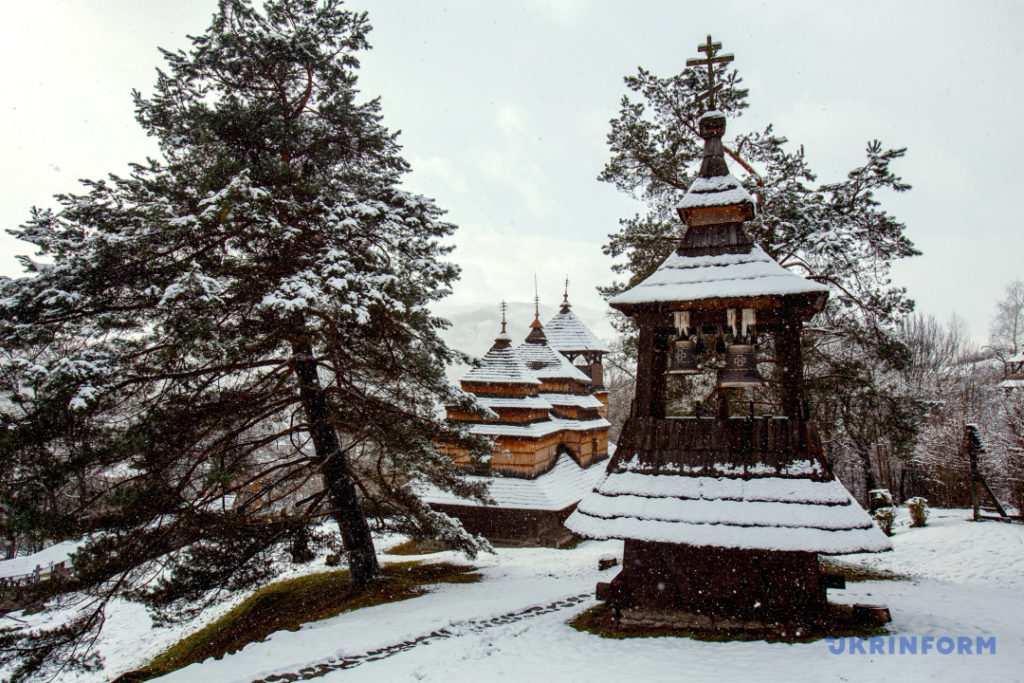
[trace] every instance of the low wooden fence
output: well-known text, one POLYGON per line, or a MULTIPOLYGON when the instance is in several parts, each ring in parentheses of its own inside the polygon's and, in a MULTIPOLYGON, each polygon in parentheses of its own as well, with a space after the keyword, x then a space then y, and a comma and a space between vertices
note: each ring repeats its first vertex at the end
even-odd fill
POLYGON ((71 575, 71 570, 64 561, 57 563, 52 563, 45 567, 37 564, 33 571, 23 574, 5 577, 0 577, 0 595, 15 590, 27 588, 48 580, 67 578, 71 575))

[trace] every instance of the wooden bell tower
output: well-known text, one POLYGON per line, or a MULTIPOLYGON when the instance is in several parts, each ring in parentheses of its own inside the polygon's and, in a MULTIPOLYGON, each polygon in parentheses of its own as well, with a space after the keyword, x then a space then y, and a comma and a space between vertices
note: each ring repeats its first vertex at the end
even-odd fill
POLYGON ((727 116, 716 108, 715 66, 732 60, 710 37, 699 49, 706 56, 686 62, 690 66, 708 66, 708 87, 701 97, 709 107, 697 124, 705 147, 699 173, 676 208, 687 229, 677 248, 650 277, 610 300, 610 305, 637 320, 639 331, 636 391, 632 410, 604 480, 567 521, 569 528, 586 537, 625 539, 623 569, 612 583, 598 585, 598 597, 621 610, 624 624, 689 628, 757 628, 816 619, 826 608, 826 581, 818 571, 817 555, 888 550, 891 544, 833 475, 822 455, 816 430, 803 411, 803 367, 799 338, 804 322, 823 309, 829 289, 783 268, 749 238, 743 224, 755 216, 756 201, 728 170, 722 142, 727 116), (718 371, 714 394, 718 406, 714 416, 667 417, 666 412, 669 348, 678 342, 700 351, 704 371, 711 371, 723 353, 727 365, 718 371), (757 373, 755 349, 771 337, 779 372, 781 403, 773 416, 731 416, 730 398, 764 382, 757 373))

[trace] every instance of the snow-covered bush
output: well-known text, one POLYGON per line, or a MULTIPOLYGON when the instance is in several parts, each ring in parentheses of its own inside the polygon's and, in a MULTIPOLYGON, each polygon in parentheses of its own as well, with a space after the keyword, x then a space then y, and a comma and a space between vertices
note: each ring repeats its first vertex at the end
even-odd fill
POLYGON ((893 497, 889 490, 885 488, 881 488, 877 489, 873 489, 869 491, 869 496, 871 508, 875 509, 893 506, 893 497))
POLYGON ((873 514, 873 518, 880 529, 888 536, 892 536, 892 527, 895 520, 895 508, 891 507, 880 507, 873 514))
POLYGON ((912 527, 921 527, 926 526, 929 510, 926 498, 918 497, 909 498, 906 502, 906 506, 910 514, 912 527))

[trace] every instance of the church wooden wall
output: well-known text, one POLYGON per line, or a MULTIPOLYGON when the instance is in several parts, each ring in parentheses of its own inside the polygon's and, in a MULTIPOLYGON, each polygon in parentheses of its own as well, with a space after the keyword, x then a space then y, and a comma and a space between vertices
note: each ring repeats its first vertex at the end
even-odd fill
MULTIPOLYGON (((608 443, 607 427, 587 432, 560 431, 539 439, 499 436, 493 437, 491 466, 495 471, 510 476, 533 478, 546 472, 554 466, 560 447, 565 446, 582 467, 588 467, 592 463, 607 457, 608 443)), ((467 451, 449 446, 442 446, 442 451, 458 465, 470 466, 470 459, 467 451)))

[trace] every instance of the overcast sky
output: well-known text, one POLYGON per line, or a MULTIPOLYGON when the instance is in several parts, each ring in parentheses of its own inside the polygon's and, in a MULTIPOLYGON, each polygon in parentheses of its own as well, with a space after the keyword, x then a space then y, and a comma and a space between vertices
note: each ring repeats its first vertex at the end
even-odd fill
MULTIPOLYGON (((608 156, 604 138, 625 89, 622 79, 642 65, 660 76, 679 72, 708 32, 724 43, 750 90, 750 109, 729 128, 729 135, 774 123, 777 131, 803 146, 821 182, 837 180, 862 160, 866 142, 877 137, 887 146, 907 146, 907 157, 893 169, 915 188, 905 195, 881 197, 886 208, 906 224, 908 235, 924 254, 896 267, 895 274, 924 312, 945 320, 956 311, 979 340, 985 338, 994 305, 1008 281, 1024 277, 1017 183, 1024 150, 1021 129, 1024 4, 1009 2, 732 2, 535 0, 477 1, 361 0, 349 7, 370 11, 374 49, 363 56, 359 88, 368 96, 381 95, 387 126, 401 130, 405 156, 413 165, 408 188, 434 197, 460 227, 453 257, 465 271, 447 308, 531 299, 535 272, 543 301, 557 303, 566 274, 575 303, 605 309, 593 288, 613 278, 600 248, 619 220, 642 207, 596 178, 608 156)), ((76 190, 76 179, 102 177, 156 152, 133 119, 130 89, 150 92, 161 57, 156 47, 186 47, 185 35, 206 29, 216 0, 42 0, 32 3, 4 1, 0 10, 0 227, 23 223, 32 205, 49 205, 52 193, 76 190)), ((5 234, 0 240, 0 275, 20 272, 13 256, 27 249, 5 234)))

